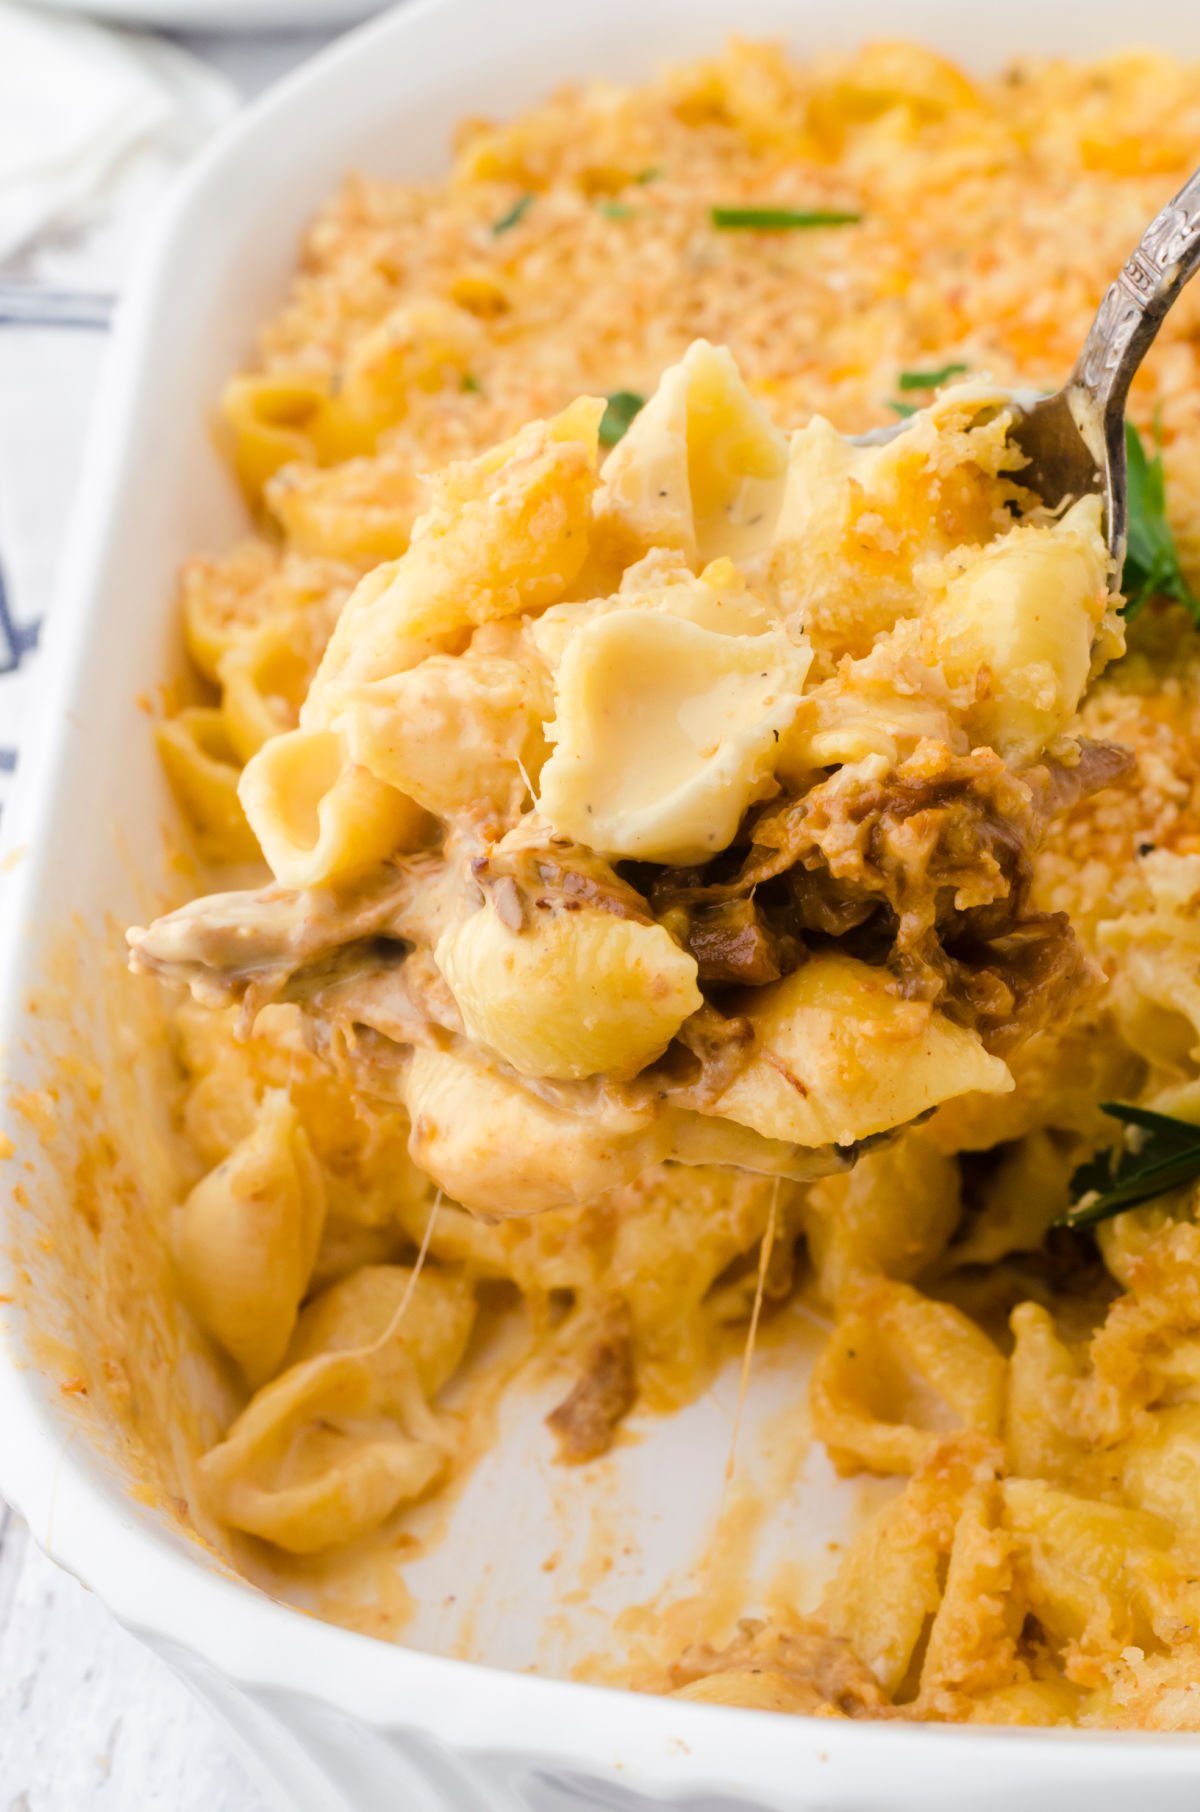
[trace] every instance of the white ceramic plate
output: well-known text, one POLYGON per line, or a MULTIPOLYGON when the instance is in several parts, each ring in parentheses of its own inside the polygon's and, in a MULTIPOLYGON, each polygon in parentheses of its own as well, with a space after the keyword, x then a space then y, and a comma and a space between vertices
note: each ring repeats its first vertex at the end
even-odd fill
POLYGON ((334 29, 354 24, 382 10, 384 0, 81 0, 25 0, 29 4, 54 12, 77 13, 106 21, 172 30, 240 32, 334 29))
MULTIPOLYGON (((581 1649, 604 1646, 618 1605, 647 1597, 696 1553, 717 1506, 735 1391, 728 1377, 694 1407, 613 1456, 603 1495, 552 1466, 536 1400, 509 1406, 507 1435, 463 1496, 443 1544, 408 1575, 423 1606, 405 1648, 319 1624, 245 1586, 128 1493, 118 1468, 82 1439, 53 1378, 32 1359, 19 1311, 0 1308, 0 1484, 49 1550, 175 1666, 246 1740, 249 1760, 283 1804, 309 1812, 471 1812, 683 1805, 698 1812, 825 1807, 833 1812, 1012 1812, 1127 1812, 1131 1803, 1192 1812, 1200 1795, 1200 1745, 1192 1739, 1079 1736, 819 1722, 631 1696, 509 1670, 566 1667, 581 1649), (578 1539, 601 1502, 638 1552, 572 1609, 554 1649, 546 1623, 570 1579, 540 1566, 564 1530, 578 1539), (474 1666, 445 1656, 465 1627, 444 1599, 479 1593, 474 1666)), ((1015 0, 985 9, 950 0, 842 0, 837 8, 804 0, 417 0, 344 40, 242 116, 195 168, 155 240, 120 322, 46 650, 39 729, 5 828, 15 859, 0 864, 0 1041, 17 1084, 37 1085, 43 1048, 64 1035, 25 1016, 25 997, 50 941, 75 915, 97 935, 137 914, 164 871, 160 827, 171 812, 137 696, 151 692, 177 657, 174 575, 187 553, 223 545, 244 526, 242 508, 205 430, 212 396, 250 348, 255 324, 282 298, 302 222, 350 166, 423 179, 445 165, 451 127, 461 114, 511 114, 566 76, 638 77, 664 59, 714 50, 730 31, 786 37, 802 52, 903 31, 980 68, 1026 50, 1075 54, 1136 39, 1200 54, 1200 10, 1194 0, 1143 0, 1132 26, 1125 0, 1015 0)), ((846 1491, 815 1456, 797 1478, 784 1540, 817 1573, 828 1536, 845 1521, 846 1491)), ((762 1417, 803 1396, 805 1378, 762 1362, 741 1451, 754 1455, 762 1417)), ((11 1125, 34 1213, 55 1185, 27 1122, 11 1125)), ((86 1052, 103 1067, 131 1060, 116 1047, 86 1052)), ((0 1223, 0 1294, 9 1285, 0 1223)), ((9 1233, 29 1217, 13 1205, 9 1233)))

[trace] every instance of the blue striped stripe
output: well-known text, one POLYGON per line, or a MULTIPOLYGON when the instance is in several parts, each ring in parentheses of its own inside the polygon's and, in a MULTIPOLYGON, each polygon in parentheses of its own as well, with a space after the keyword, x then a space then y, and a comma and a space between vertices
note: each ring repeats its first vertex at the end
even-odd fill
POLYGON ((10 327, 36 329, 65 329, 77 331, 107 332, 110 324, 107 320, 86 314, 72 315, 55 314, 35 315, 24 313, 9 313, 0 308, 0 327, 10 327))
POLYGON ((3 569, 0 565, 0 676, 14 672, 20 667, 24 659, 37 648, 41 629, 41 620, 28 624, 20 624, 15 621, 10 608, 3 569))

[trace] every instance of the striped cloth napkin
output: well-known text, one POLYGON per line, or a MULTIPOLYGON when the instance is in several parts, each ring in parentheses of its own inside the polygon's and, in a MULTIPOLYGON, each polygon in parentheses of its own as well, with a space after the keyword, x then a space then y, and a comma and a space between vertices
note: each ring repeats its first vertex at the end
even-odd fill
POLYGON ((237 106, 237 90, 227 78, 167 41, 28 10, 0 1, 0 810, 16 768, 42 620, 50 602, 116 292, 145 227, 183 162, 237 106))

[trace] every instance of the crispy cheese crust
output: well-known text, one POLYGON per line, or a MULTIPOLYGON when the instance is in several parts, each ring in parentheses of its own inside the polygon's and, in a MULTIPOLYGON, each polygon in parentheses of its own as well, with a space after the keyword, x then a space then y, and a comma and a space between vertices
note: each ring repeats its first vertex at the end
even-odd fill
MULTIPOLYGON (((277 882, 189 909, 142 938, 140 964, 192 985, 176 1016, 191 1167, 171 1233, 181 1300, 236 1374, 241 1411, 200 1464, 211 1517, 300 1555, 364 1541, 454 1474, 458 1426, 437 1395, 463 1363, 477 1298, 506 1283, 573 1373, 551 1425, 566 1460, 594 1460, 634 1404, 664 1412, 694 1397, 753 1310, 808 1289, 835 1320, 812 1383, 812 1425, 840 1470, 895 1478, 896 1495, 847 1549, 818 1599, 663 1655, 642 1683, 704 1701, 826 1716, 1200 1729, 1200 1234, 1188 1188, 1109 1222, 1095 1243, 1056 1229, 1076 1165, 1112 1136, 1098 1103, 1117 1096, 1200 1121, 1200 651, 1181 608, 1147 606, 1122 661, 1094 512, 1039 518, 1004 450, 1003 387, 1059 383, 1127 246, 1191 168, 1200 134, 1198 72, 1153 54, 1018 66, 982 82, 903 42, 798 65, 771 46, 740 44, 633 89, 573 88, 507 124, 464 123, 450 176, 425 189, 351 177, 306 234, 293 293, 221 405, 230 454, 257 515, 253 540, 185 571, 183 621, 208 697, 160 727, 164 763, 208 858, 243 862, 261 843, 277 882), (715 205, 831 210, 861 218, 821 229, 721 230, 715 205), (924 410, 901 450, 879 458, 845 444, 901 400, 924 410), (649 400, 611 452, 600 406, 615 391, 649 400), (838 1146, 841 1173, 810 1180, 795 1152, 838 1146), (570 1012, 545 1010, 569 979, 570 1012)), ((1171 521, 1185 572, 1200 583, 1200 286, 1174 310, 1133 406, 1143 427, 1161 406, 1171 521)))

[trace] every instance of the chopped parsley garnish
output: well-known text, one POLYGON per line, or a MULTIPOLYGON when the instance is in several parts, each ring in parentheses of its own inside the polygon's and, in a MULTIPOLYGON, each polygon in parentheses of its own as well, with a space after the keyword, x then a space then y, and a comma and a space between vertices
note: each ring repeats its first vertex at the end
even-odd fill
POLYGON ((735 206, 712 206, 711 220, 714 227, 723 230, 749 229, 754 230, 784 230, 829 227, 859 223, 863 217, 859 212, 832 210, 799 210, 777 207, 735 206))
POLYGON ((461 391, 472 394, 482 394, 482 388, 477 378, 471 373, 467 372, 463 374, 461 381, 461 391))
POLYGON ((1200 1179, 1200 1126, 1167 1114, 1125 1103, 1104 1102, 1101 1109, 1128 1129, 1124 1148, 1104 1148, 1075 1170, 1071 1180, 1072 1205, 1062 1220, 1072 1228, 1088 1228, 1181 1186, 1200 1179))
POLYGON ((646 398, 632 391, 619 391, 609 394, 606 408, 599 425, 599 438, 601 445, 607 448, 614 446, 623 438, 637 415, 644 406, 646 398))
POLYGON ((896 415, 902 418, 908 418, 917 413, 917 405, 911 403, 895 400, 890 400, 888 406, 896 415))
POLYGON ((499 236, 515 227, 522 219, 534 202, 535 198, 534 193, 528 192, 519 197, 509 210, 493 223, 491 230, 494 236, 499 236))
POLYGON ((1126 620, 1134 618, 1149 598, 1162 595, 1184 605, 1200 626, 1200 599, 1193 593, 1180 567, 1176 545, 1165 511, 1165 477, 1160 434, 1155 424, 1155 457, 1148 458, 1143 441, 1132 423, 1126 423, 1128 526, 1127 552, 1122 578, 1126 620))
POLYGON ((649 166, 638 172, 633 179, 636 183, 643 186, 652 182, 662 175, 662 169, 658 166, 649 166))
POLYGON ((902 392, 937 388, 956 376, 966 373, 969 368, 964 362, 950 362, 939 368, 931 370, 902 370, 898 378, 898 387, 902 392))
POLYGON ((607 199, 602 201, 598 204, 598 211, 609 219, 618 220, 624 220, 632 217, 634 210, 627 204, 618 200, 607 199))

